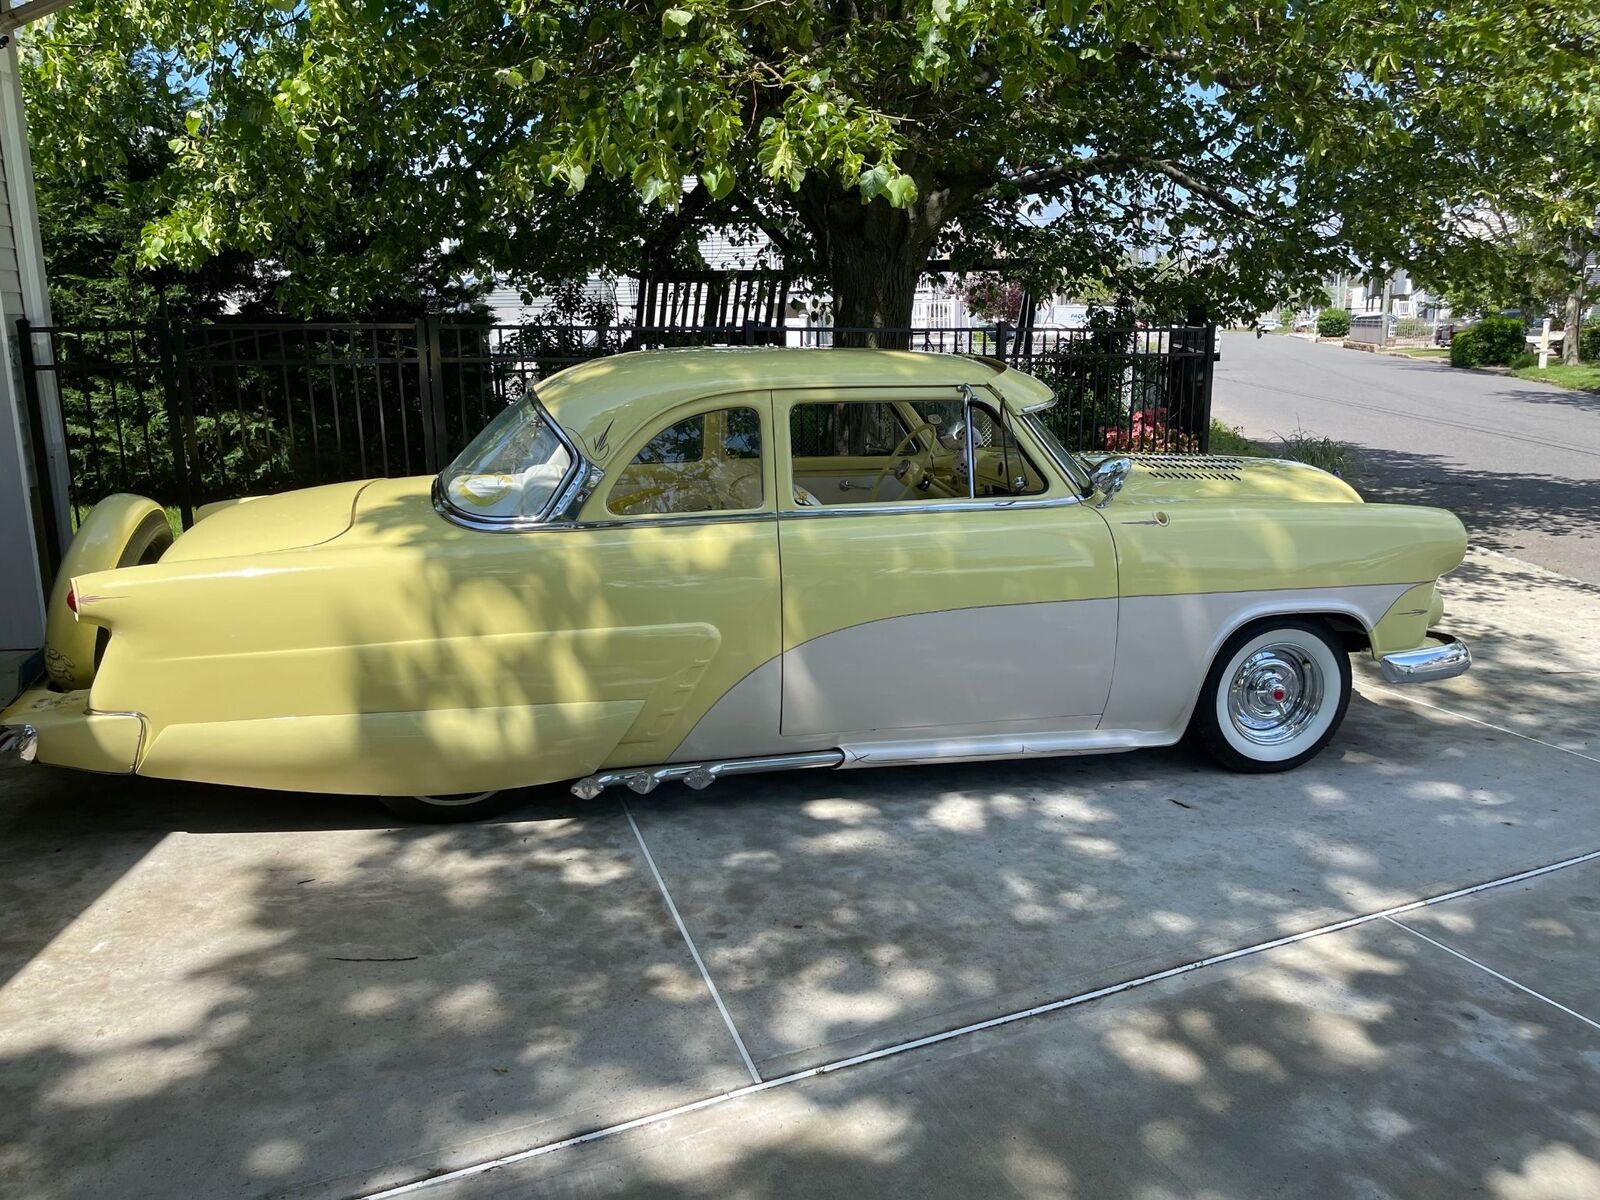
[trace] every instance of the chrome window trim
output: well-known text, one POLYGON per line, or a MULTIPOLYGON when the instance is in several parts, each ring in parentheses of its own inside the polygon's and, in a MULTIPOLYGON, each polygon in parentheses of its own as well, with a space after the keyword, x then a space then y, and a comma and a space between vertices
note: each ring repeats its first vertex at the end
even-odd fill
MULTIPOLYGON (((1021 421, 1036 442, 1061 473, 1068 485, 1082 488, 1081 496, 1093 493, 1082 467, 1074 459, 1070 463, 1062 461, 1055 451, 1052 438, 1041 435, 1039 413, 1047 405, 1027 410, 1021 415, 1021 421)), ((1056 402, 1052 397, 1051 404, 1056 402)))
POLYGON ((539 400, 536 392, 530 392, 521 403, 532 404, 569 456, 569 468, 543 508, 533 516, 489 517, 468 512, 453 504, 444 490, 443 477, 455 461, 435 475, 431 490, 434 508, 448 519, 465 527, 486 531, 504 530, 519 531, 570 518, 594 490, 604 473, 584 456, 578 446, 539 400))
POLYGON ((715 524, 775 520, 777 515, 771 510, 650 515, 599 520, 581 521, 571 518, 534 520, 530 518, 493 520, 462 513, 442 498, 440 481, 436 478, 433 485, 434 508, 445 518, 462 527, 482 532, 565 532, 668 525, 715 524))

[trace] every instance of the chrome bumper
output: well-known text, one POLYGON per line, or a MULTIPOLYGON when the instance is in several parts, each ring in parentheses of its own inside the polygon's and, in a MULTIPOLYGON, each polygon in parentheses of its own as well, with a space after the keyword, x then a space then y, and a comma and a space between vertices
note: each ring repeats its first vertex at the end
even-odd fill
POLYGON ((1387 682, 1397 684, 1434 682, 1459 676, 1468 670, 1472 661, 1470 651, 1465 643, 1447 634, 1430 634, 1430 644, 1416 649, 1384 655, 1379 660, 1382 675, 1387 682))
POLYGON ((21 766, 34 762, 37 747, 37 736, 35 728, 30 724, 0 727, 0 766, 21 766))

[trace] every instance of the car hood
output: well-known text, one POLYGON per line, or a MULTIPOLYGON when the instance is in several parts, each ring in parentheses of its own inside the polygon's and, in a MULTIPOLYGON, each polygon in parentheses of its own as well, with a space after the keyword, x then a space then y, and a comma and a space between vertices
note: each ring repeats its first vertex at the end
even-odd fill
POLYGON ((182 535, 162 557, 163 562, 232 557, 304 548, 330 541, 350 528, 359 495, 374 481, 354 481, 304 489, 268 496, 246 497, 199 507, 196 524, 182 535))
MULTIPOLYGON (((1128 454, 1134 465, 1122 489, 1126 497, 1156 501, 1231 499, 1317 503, 1361 503, 1361 496, 1343 480, 1318 468, 1294 461, 1213 455, 1128 454)), ((1092 467, 1112 455, 1097 455, 1085 458, 1092 467)))

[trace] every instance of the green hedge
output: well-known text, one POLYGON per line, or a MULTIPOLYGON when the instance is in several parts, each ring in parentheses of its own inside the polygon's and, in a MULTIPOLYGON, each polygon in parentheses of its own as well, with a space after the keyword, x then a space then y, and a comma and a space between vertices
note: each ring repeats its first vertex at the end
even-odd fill
POLYGON ((1580 356, 1583 361, 1590 362, 1600 360, 1600 321, 1592 321, 1582 326, 1580 341, 1580 356))
POLYGON ((1451 365, 1457 367, 1475 367, 1485 365, 1510 366, 1521 355, 1528 353, 1522 321, 1516 318, 1501 316, 1489 316, 1455 335, 1451 342, 1450 353, 1451 365))
POLYGON ((1351 327, 1351 314, 1345 309, 1326 309, 1318 316, 1317 325, 1318 334, 1322 337, 1343 337, 1348 335, 1351 327))

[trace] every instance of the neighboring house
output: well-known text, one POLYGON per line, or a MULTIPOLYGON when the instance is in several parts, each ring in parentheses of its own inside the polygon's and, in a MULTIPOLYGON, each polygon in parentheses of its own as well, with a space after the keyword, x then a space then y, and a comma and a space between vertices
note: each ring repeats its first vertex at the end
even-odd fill
POLYGON ((1386 295, 1388 300, 1388 312, 1395 317, 1441 320, 1449 316, 1448 306, 1443 299, 1414 286, 1408 272, 1401 270, 1387 276, 1339 276, 1326 281, 1332 301, 1331 307, 1345 308, 1353 314, 1374 314, 1384 312, 1386 295))
MULTIPOLYGON (((911 323, 913 327, 966 328, 991 324, 968 309, 962 287, 924 276, 914 296, 911 323)), ((781 265, 781 259, 765 239, 736 242, 725 234, 712 234, 701 240, 699 248, 708 268, 715 270, 770 269, 781 265)), ((485 299, 496 324, 514 325, 538 322, 550 312, 552 304, 548 297, 535 297, 525 304, 518 289, 500 285, 490 291, 485 299)), ((630 320, 638 299, 639 281, 629 277, 608 278, 593 274, 583 285, 584 297, 610 305, 617 320, 630 320)), ((787 324, 792 330, 829 325, 829 298, 801 285, 791 288, 787 324)), ((1036 311, 1036 325, 1080 327, 1086 319, 1087 305, 1054 298, 1040 303, 1036 311)))

